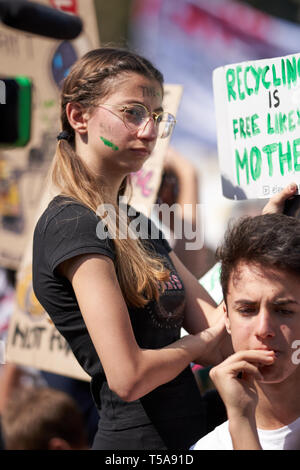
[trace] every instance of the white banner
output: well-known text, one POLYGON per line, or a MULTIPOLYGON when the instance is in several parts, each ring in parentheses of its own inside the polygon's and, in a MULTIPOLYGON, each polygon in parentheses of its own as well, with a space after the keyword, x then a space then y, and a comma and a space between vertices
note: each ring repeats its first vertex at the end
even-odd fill
POLYGON ((299 182, 300 168, 300 53, 288 56, 264 60, 244 62, 219 68, 214 71, 213 80, 217 120, 218 142, 218 152, 223 185, 223 196, 234 199, 261 198, 268 198, 279 191, 290 182, 299 182))

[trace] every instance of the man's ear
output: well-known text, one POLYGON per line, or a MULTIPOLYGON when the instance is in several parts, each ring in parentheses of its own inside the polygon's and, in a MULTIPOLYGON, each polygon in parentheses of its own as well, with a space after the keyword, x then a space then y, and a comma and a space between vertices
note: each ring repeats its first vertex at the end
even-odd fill
POLYGON ((48 450, 72 450, 72 448, 70 444, 65 440, 59 437, 54 437, 50 439, 48 443, 48 450))
POLYGON ((225 326, 228 333, 231 334, 230 322, 228 312, 227 306, 225 302, 223 302, 223 308, 225 315, 225 326))
POLYGON ((66 104, 66 113, 70 124, 76 132, 77 132, 82 135, 87 133, 87 124, 89 115, 86 110, 84 110, 80 104, 71 102, 66 104))

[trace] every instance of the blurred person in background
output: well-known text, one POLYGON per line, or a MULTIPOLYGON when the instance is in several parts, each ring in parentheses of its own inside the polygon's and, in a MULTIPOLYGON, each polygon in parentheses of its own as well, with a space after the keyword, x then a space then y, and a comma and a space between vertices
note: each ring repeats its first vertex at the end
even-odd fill
MULTIPOLYGON (((187 158, 172 147, 168 147, 164 160, 161 184, 158 191, 157 204, 166 204, 171 207, 176 204, 180 211, 179 215, 176 211, 173 216, 169 218, 170 224, 165 228, 170 229, 170 235, 167 239, 174 252, 192 274, 198 279, 211 268, 214 262, 214 252, 204 245, 197 249, 190 250, 186 249, 187 242, 190 243, 194 240, 186 237, 187 234, 194 234, 196 230, 200 231, 199 224, 199 220, 202 227, 201 213, 199 201, 199 178, 197 169, 187 158), (178 218, 181 218, 180 232, 181 236, 176 238, 176 233, 175 228, 178 227, 178 218)), ((161 216, 158 220, 154 220, 157 224, 162 223, 160 227, 164 233, 164 221, 161 216)))
MULTIPOLYGON (((90 385, 88 382, 36 369, 32 367, 24 366, 7 361, 0 365, 0 448, 4 446, 1 440, 1 417, 12 394, 17 390, 47 386, 66 393, 75 400, 83 415, 85 426, 87 430, 88 443, 91 447, 97 429, 98 421, 98 413, 90 392, 90 385)), ((11 316, 14 310, 15 290, 15 271, 2 268, 0 270, 0 339, 5 345, 11 316)))
POLYGON ((60 391, 46 387, 40 387, 36 388, 24 388, 20 390, 15 390, 8 400, 2 415, 2 420, 4 444, 6 450, 88 450, 88 445, 87 436, 85 427, 83 417, 75 401, 68 395, 60 391))

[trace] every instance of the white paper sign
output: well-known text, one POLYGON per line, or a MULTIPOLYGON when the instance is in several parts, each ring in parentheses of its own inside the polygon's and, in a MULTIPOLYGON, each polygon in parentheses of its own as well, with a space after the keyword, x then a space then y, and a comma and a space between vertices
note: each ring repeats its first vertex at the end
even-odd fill
POLYGON ((220 277, 221 265, 220 263, 216 263, 200 280, 199 278, 199 282, 206 290, 217 304, 221 303, 223 299, 223 295, 222 288, 220 282, 220 277))
POLYGON ((268 198, 279 191, 290 182, 297 182, 300 189, 300 54, 294 54, 288 56, 240 63, 218 68, 213 71, 213 84, 217 124, 218 150, 223 191, 224 196, 231 199, 268 198))

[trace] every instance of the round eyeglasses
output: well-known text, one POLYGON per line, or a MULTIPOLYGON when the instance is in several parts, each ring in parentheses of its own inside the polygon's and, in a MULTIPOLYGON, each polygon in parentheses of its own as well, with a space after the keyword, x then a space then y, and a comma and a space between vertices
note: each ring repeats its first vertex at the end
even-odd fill
MULTIPOLYGON (((137 103, 125 105, 114 105, 105 103, 97 106, 102 107, 106 110, 106 107, 110 108, 119 108, 119 110, 122 114, 122 119, 127 129, 134 132, 143 126, 145 128, 150 119, 153 119, 155 125, 157 130, 157 136, 160 138, 165 138, 171 135, 176 123, 175 117, 171 114, 167 112, 156 113, 154 112, 150 112, 144 105, 137 103)), ((116 113, 112 113, 119 117, 116 113)))

